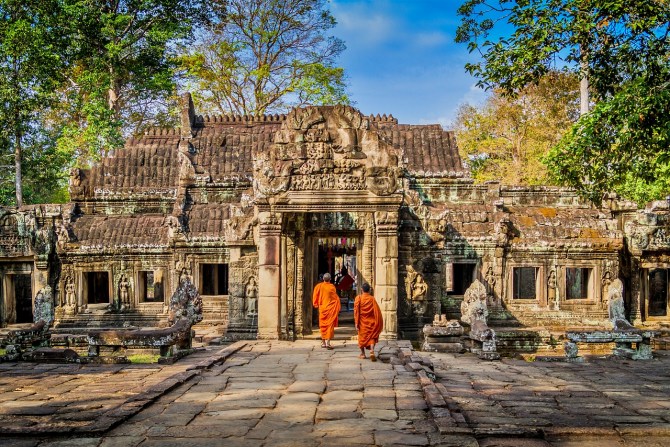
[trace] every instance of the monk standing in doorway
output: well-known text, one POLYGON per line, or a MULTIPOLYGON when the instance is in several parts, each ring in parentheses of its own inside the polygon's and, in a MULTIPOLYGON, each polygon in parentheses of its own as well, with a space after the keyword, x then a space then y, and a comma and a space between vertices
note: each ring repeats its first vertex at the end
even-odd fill
POLYGON ((331 277, 329 273, 323 274, 323 281, 316 286, 313 293, 313 307, 319 309, 319 324, 322 341, 321 347, 329 349, 334 349, 330 341, 334 336, 334 329, 338 324, 338 317, 341 307, 340 300, 334 285, 330 283, 331 277))
POLYGON ((365 359, 365 349, 370 349, 370 360, 374 362, 376 359, 374 349, 383 328, 383 320, 380 308, 375 299, 370 293, 370 285, 364 282, 361 288, 363 292, 355 298, 354 307, 354 316, 355 326, 358 332, 358 344, 361 351, 359 358, 365 359))

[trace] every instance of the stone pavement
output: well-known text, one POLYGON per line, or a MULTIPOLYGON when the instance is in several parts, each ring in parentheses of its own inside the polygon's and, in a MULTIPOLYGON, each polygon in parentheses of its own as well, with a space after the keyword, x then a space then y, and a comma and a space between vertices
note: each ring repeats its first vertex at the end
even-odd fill
MULTIPOLYGON (((670 446, 670 352, 655 352, 656 359, 648 361, 634 361, 593 357, 586 363, 544 362, 527 362, 522 360, 504 359, 500 362, 483 362, 473 356, 458 356, 451 354, 423 354, 432 359, 437 377, 436 385, 458 427, 468 427, 482 445, 488 445, 485 439, 498 436, 527 438, 524 445, 542 446, 551 445, 609 446, 622 445, 670 446)), ((448 426, 441 431, 450 431, 448 426)))
MULTIPOLYGON (((418 353, 432 360, 438 380, 434 384, 417 364, 383 363, 357 359, 358 350, 355 341, 337 341, 333 351, 320 348, 316 339, 292 342, 272 341, 239 342, 222 350, 210 348, 171 365, 74 367, 66 365, 0 365, 0 409, 3 415, 26 421, 45 406, 43 418, 26 424, 14 437, 0 437, 1 446, 218 446, 428 446, 608 447, 645 445, 658 447, 670 445, 670 356, 663 352, 656 361, 640 362, 596 359, 584 364, 526 362, 506 359, 501 362, 482 362, 474 356, 418 353), (75 423, 76 436, 64 432, 41 436, 36 426, 68 420, 89 423, 88 431, 75 423), (112 429, 100 430, 99 420, 105 421, 112 429), (27 401, 31 410, 16 411, 27 401), (74 387, 67 378, 81 383, 74 387)), ((0 429, 5 430, 10 419, 0 419, 0 429)))
POLYGON ((0 363, 0 435, 15 434, 25 435, 34 434, 101 433, 141 410, 169 390, 186 382, 198 374, 198 370, 233 353, 237 347, 233 346, 215 351, 200 350, 173 365, 139 364, 102 365, 98 364, 44 364, 23 362, 0 363))

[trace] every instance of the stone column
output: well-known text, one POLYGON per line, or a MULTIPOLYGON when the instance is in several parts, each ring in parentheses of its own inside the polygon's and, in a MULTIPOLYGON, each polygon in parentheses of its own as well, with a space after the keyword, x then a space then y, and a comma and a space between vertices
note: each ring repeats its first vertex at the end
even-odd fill
POLYGON ((643 323, 642 316, 642 305, 645 299, 643 293, 641 285, 642 277, 642 273, 639 259, 632 256, 630 264, 631 292, 630 290, 630 309, 629 320, 634 325, 640 325, 643 323))
POLYGON ((384 321, 384 328, 379 338, 384 339, 397 339, 398 280, 398 212, 375 212, 376 230, 375 271, 375 280, 374 293, 382 310, 384 321))
POLYGON ((280 258, 280 245, 281 223, 280 216, 266 212, 260 212, 259 217, 258 268, 258 339, 280 339, 281 329, 280 288, 281 279, 279 262, 280 258))

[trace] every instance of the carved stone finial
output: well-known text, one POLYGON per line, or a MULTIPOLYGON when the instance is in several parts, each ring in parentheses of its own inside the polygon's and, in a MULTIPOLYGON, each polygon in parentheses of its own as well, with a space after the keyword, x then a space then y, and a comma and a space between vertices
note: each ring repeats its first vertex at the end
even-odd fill
POLYGON ((44 323, 44 330, 47 330, 54 320, 54 305, 52 288, 48 285, 47 285, 38 292, 35 298, 34 303, 33 320, 35 324, 42 322, 44 323))
POLYGON ((479 280, 475 280, 465 292, 464 299, 461 305, 461 319, 464 323, 472 325, 476 321, 482 321, 486 323, 488 316, 488 310, 486 300, 487 293, 486 288, 479 280))
POLYGON ((609 285, 608 292, 609 318, 613 325, 613 329, 616 331, 627 331, 635 329, 633 325, 625 318, 625 308, 623 298, 623 284, 621 280, 617 278, 609 285))
POLYGON ((170 300, 169 314, 168 321, 171 325, 176 323, 179 320, 185 319, 189 321, 191 325, 198 323, 203 320, 202 307, 202 300, 200 295, 196 288, 192 283, 189 278, 181 282, 175 291, 170 300))

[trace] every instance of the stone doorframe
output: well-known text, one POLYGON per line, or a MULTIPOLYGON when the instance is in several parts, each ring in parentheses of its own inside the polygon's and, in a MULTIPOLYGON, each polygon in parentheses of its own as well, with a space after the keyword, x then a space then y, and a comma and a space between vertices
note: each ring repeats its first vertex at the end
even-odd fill
POLYGON ((356 213, 365 215, 360 219, 364 226, 357 231, 363 231, 363 256, 360 267, 364 277, 368 277, 384 317, 384 328, 380 338, 387 339, 397 339, 398 279, 398 214, 399 202, 376 207, 334 204, 329 206, 319 202, 318 210, 305 211, 305 207, 277 206, 258 209, 259 226, 258 237, 258 339, 293 338, 309 325, 304 325, 305 311, 294 306, 293 311, 302 312, 289 321, 290 308, 287 304, 287 288, 289 281, 295 281, 296 287, 291 287, 295 292, 294 303, 304 303, 311 298, 310 283, 314 285, 313 272, 305 270, 305 244, 310 242, 304 231, 296 239, 295 232, 288 229, 283 213, 294 213, 308 215, 315 213, 356 213), (291 259, 297 260, 293 266, 291 259))

